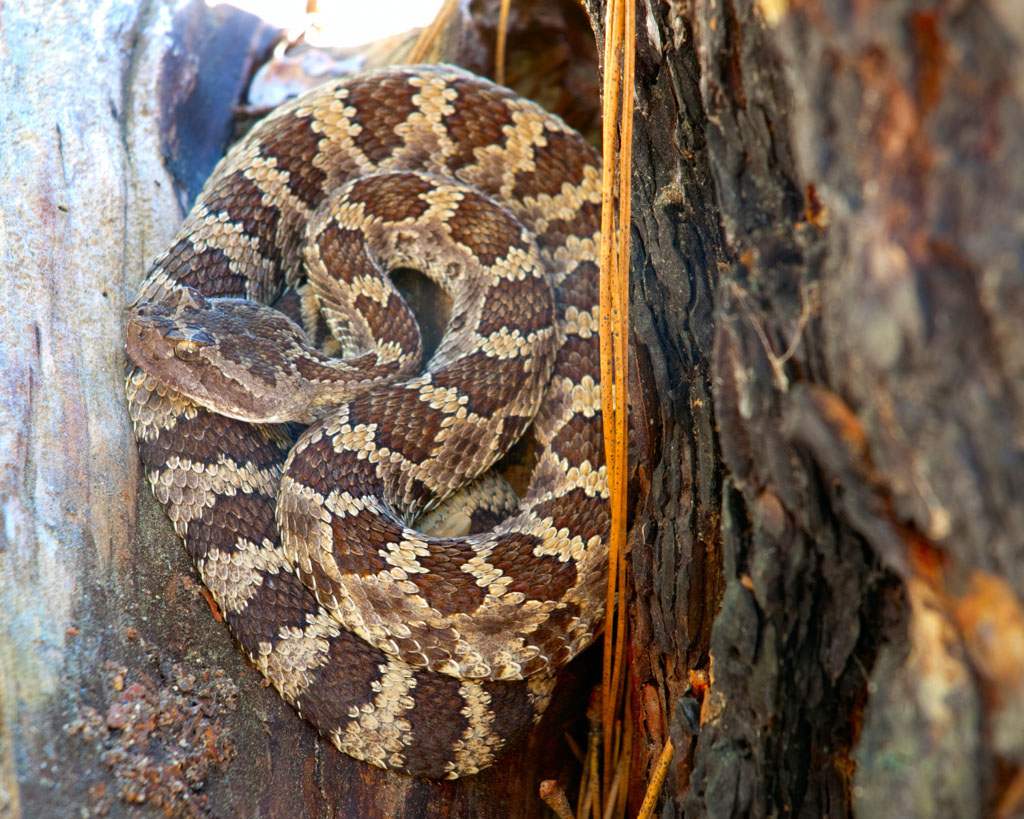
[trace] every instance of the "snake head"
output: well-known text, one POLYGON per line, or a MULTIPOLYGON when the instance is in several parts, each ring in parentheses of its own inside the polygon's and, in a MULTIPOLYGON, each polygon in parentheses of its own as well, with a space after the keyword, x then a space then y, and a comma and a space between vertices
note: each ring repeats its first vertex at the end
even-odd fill
POLYGON ((190 287, 175 290, 162 300, 143 303, 130 307, 126 329, 126 351, 132 362, 165 386, 216 413, 254 423, 275 423, 304 419, 310 399, 308 389, 296 379, 294 369, 287 365, 288 356, 308 345, 304 332, 283 314, 267 306, 236 298, 207 298, 190 287))

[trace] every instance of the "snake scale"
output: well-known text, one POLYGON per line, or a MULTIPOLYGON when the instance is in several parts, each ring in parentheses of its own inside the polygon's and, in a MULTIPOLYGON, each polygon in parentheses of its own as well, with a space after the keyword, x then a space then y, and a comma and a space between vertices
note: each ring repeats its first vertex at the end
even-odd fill
POLYGON ((592 641, 601 624, 607 560, 607 488, 602 443, 597 329, 600 166, 595 152, 559 119, 508 91, 457 68, 410 65, 331 81, 277 108, 221 159, 169 248, 154 263, 128 316, 126 393, 145 474, 245 653, 286 700, 342 752, 376 765, 436 779, 475 774, 527 733, 548 702, 558 670, 592 641), (446 293, 451 307, 444 336, 424 367, 419 327, 388 274, 408 268, 420 271, 446 293), (532 438, 532 470, 521 501, 487 471, 526 430, 532 438))

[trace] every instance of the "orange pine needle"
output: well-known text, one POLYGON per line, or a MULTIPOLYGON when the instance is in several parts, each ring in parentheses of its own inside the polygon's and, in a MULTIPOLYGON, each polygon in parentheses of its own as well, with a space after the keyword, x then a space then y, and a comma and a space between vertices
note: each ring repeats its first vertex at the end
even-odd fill
MULTIPOLYGON (((605 33, 602 197, 601 249, 600 258, 600 317, 599 321, 603 424, 607 474, 611 493, 611 514, 615 514, 615 496, 611 487, 616 471, 614 437, 616 433, 613 377, 614 373, 612 317, 612 262, 617 259, 614 204, 614 184, 615 152, 614 113, 618 95, 618 70, 615 28, 619 3, 615 0, 609 0, 605 33)), ((610 530, 608 564, 609 579, 606 599, 602 673, 602 720, 604 747, 604 778, 610 782, 612 711, 609 706, 612 700, 613 646, 613 622, 617 574, 618 544, 614 524, 610 530)))
POLYGON ((422 30, 407 59, 408 64, 420 63, 424 61, 441 33, 448 19, 458 6, 459 0, 446 0, 428 26, 422 30))
POLYGON ((505 62, 508 18, 510 8, 511 0, 501 0, 496 42, 495 61, 495 82, 499 85, 505 85, 505 62))
POLYGON ((606 460, 610 499, 609 581, 606 602, 606 624, 602 675, 603 793, 609 794, 613 769, 612 727, 624 685, 625 659, 625 530, 627 458, 628 275, 629 271, 630 187, 633 99, 635 3, 609 0, 606 25, 604 64, 604 91, 600 331, 602 400, 606 460), (616 144, 616 115, 619 111, 620 84, 623 90, 617 147, 616 144), (618 214, 615 210, 616 180, 618 192, 618 214), (616 593, 620 601, 614 622, 616 593))
POLYGON ((617 485, 609 487, 615 506, 611 517, 613 529, 618 535, 618 552, 616 586, 619 594, 616 627, 612 698, 613 709, 617 710, 624 689, 626 613, 624 596, 626 583, 625 541, 628 418, 627 390, 629 298, 628 288, 631 216, 631 175, 633 107, 632 101, 635 50, 632 46, 635 36, 635 4, 625 2, 623 41, 623 99, 621 109, 619 165, 619 205, 618 226, 622 236, 618 244, 618 258, 612 319, 617 413, 616 420, 619 436, 615 443, 618 450, 619 471, 617 485))
POLYGON ((651 780, 646 791, 637 819, 649 819, 652 814, 662 787, 674 750, 671 740, 667 740, 660 755, 651 780))

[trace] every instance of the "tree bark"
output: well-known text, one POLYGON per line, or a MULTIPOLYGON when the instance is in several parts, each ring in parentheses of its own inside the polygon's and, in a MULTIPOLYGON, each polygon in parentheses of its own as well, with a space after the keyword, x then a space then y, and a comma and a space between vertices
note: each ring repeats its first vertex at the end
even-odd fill
POLYGON ((383 772, 340 754, 297 717, 246 662, 214 612, 177 537, 142 477, 123 397, 123 315, 150 263, 168 241, 233 133, 233 112, 257 60, 263 58, 277 34, 248 14, 200 2, 122 0, 104 5, 69 0, 56 4, 30 2, 0 7, 0 97, 1 302, 5 318, 0 339, 6 401, 0 406, 2 519, 0 539, 0 816, 61 817, 70 815, 305 816, 538 816, 544 812, 537 784, 550 777, 568 787, 573 768, 563 734, 580 728, 592 659, 566 673, 550 709, 530 743, 484 774, 454 782, 429 782, 383 772))
MULTIPOLYGON (((638 731, 630 786, 633 811, 667 737, 676 749, 663 800, 663 816, 1013 815, 1024 808, 1024 587, 1021 339, 1024 169, 1022 19, 1011 3, 712 2, 645 2, 638 5, 631 284, 634 425, 639 498, 630 536, 635 597, 630 601, 633 715, 638 731)), ((592 21, 600 32, 605 4, 591 3, 592 21)))

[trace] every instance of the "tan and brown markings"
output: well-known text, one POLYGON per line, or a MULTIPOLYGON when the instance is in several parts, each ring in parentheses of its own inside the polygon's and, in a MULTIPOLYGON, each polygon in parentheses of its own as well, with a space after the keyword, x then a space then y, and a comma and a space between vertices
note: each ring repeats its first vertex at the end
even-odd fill
POLYGON ((374 72, 324 85, 275 110, 217 166, 170 248, 155 262, 129 317, 127 396, 147 476, 245 651, 281 694, 342 751, 377 765, 441 779, 476 773, 527 732, 550 696, 556 671, 592 641, 601 621, 608 530, 597 349, 597 265, 600 192, 598 159, 577 134, 531 103, 456 68, 417 66, 374 72), (414 319, 386 274, 401 267, 420 270, 446 290, 453 304, 446 334, 421 372, 422 346, 414 319), (487 483, 486 471, 532 422, 537 454, 529 486, 514 509, 502 485, 487 483), (286 287, 302 289, 304 314, 333 330, 341 359, 326 357, 293 322, 269 307, 286 287), (295 421, 311 425, 295 442, 289 433, 295 421))

